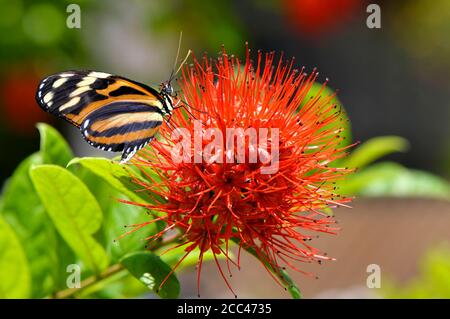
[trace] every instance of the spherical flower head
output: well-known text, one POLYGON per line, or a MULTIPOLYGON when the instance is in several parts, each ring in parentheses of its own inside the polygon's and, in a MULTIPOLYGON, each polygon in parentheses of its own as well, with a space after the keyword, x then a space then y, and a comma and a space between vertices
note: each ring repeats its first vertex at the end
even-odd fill
POLYGON ((318 74, 314 71, 308 75, 303 70, 294 70, 294 60, 286 62, 281 58, 275 63, 275 54, 258 52, 256 63, 252 62, 248 48, 244 63, 223 51, 218 59, 210 60, 205 56, 199 61, 194 57, 193 64, 184 68, 179 82, 181 93, 176 102, 182 107, 175 110, 168 123, 162 126, 158 140, 142 151, 134 162, 145 172, 150 169, 154 174, 146 174, 148 182, 138 182, 156 198, 154 203, 145 205, 148 209, 160 212, 158 220, 164 220, 168 226, 153 238, 162 236, 169 230, 176 229, 180 234, 187 255, 197 247, 200 252, 197 269, 199 286, 203 255, 211 251, 227 286, 232 289, 217 258, 221 253, 225 256, 229 273, 231 263, 239 268, 239 255, 242 248, 252 251, 272 275, 287 266, 300 271, 292 261, 313 262, 329 258, 307 243, 318 232, 332 233, 336 230, 333 219, 324 210, 350 201, 337 195, 333 182, 345 175, 350 170, 329 165, 346 153, 341 145, 342 122, 339 109, 331 103, 333 96, 321 97, 319 93, 305 102, 306 97, 318 74), (231 240, 240 247, 236 261, 229 252, 231 240))

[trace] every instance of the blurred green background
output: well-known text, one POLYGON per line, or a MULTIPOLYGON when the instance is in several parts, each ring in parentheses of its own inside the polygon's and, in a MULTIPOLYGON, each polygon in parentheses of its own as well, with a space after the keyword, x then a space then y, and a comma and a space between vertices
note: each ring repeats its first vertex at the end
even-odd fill
MULTIPOLYGON (((318 66, 320 83, 329 78, 329 87, 339 90, 338 97, 351 119, 353 141, 364 141, 380 135, 398 135, 409 141, 409 151, 387 155, 387 159, 413 169, 431 172, 442 180, 450 178, 450 52, 450 1, 377 1, 381 8, 381 29, 369 29, 366 24, 368 2, 363 0, 226 0, 204 1, 199 0, 129 1, 88 1, 0 0, 0 146, 2 150, 0 180, 5 181, 24 157, 38 149, 39 136, 34 124, 38 122, 47 122, 57 127, 66 137, 78 156, 101 154, 84 143, 76 129, 48 116, 35 103, 34 96, 37 84, 41 78, 49 74, 70 69, 91 69, 118 74, 155 86, 169 77, 175 56, 179 33, 183 31, 182 50, 192 49, 199 55, 206 51, 213 57, 219 52, 222 44, 232 53, 242 57, 247 40, 253 49, 283 51, 287 57, 295 56, 299 67, 305 65, 307 72, 318 66), (81 28, 69 29, 66 24, 68 4, 79 4, 81 11, 81 28)), ((399 261, 408 264, 407 276, 395 267, 391 269, 389 292, 376 291, 377 296, 411 296, 450 297, 448 289, 419 291, 411 280, 433 282, 435 274, 450 280, 448 248, 428 253, 439 242, 446 241, 448 233, 443 231, 441 236, 430 237, 434 227, 432 222, 429 229, 419 231, 429 245, 414 250, 413 257, 399 261), (400 280, 406 288, 398 288, 395 280, 400 280), (420 263, 428 264, 421 270, 420 263), (411 289, 409 294, 401 289, 411 289)), ((374 204, 373 200, 356 202, 356 212, 345 212, 343 219, 348 221, 347 228, 360 227, 358 219, 385 218, 386 222, 410 223, 410 227, 399 226, 392 238, 394 242, 409 241, 420 218, 438 213, 444 225, 449 225, 449 202, 423 199, 413 206, 410 200, 395 201, 383 199, 374 200, 378 208, 368 214, 366 208, 374 204), (393 213, 390 222, 385 213, 393 213), (439 211, 429 208, 437 206, 439 211)), ((391 180, 389 195, 401 194, 404 185, 416 180, 418 175, 402 175, 393 163, 381 170, 372 170, 361 178, 368 179, 387 174, 391 180)), ((342 296, 342 291, 353 285, 366 285, 362 280, 354 282, 350 279, 342 282, 312 283, 309 296, 342 296), (334 286, 337 291, 323 292, 334 286)), ((356 248, 365 260, 370 260, 369 240, 361 231, 356 248)), ((324 244, 331 255, 341 242, 324 244)), ((389 243, 385 244, 381 258, 390 256, 389 243)), ((372 296, 373 291, 356 291, 355 296, 372 296)), ((337 267, 347 268, 344 253, 337 267)), ((377 194, 376 184, 365 195, 377 194)), ((356 194, 357 180, 349 189, 356 194)), ((395 254, 406 253, 400 246, 395 254)), ((185 275, 188 287, 192 276, 185 275)), ((251 290, 247 296, 259 295, 251 290)), ((347 255, 354 249, 347 247, 347 255)))

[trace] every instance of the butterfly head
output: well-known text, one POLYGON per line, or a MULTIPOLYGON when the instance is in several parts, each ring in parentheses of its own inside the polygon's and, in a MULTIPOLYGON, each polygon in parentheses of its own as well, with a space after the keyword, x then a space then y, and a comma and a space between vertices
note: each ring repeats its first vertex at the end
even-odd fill
POLYGON ((164 113, 168 114, 169 115, 171 114, 174 108, 173 101, 173 97, 176 97, 176 94, 174 90, 170 80, 169 81, 163 82, 161 85, 160 90, 160 94, 164 101, 163 109, 164 113))
POLYGON ((166 81, 161 84, 161 94, 165 94, 171 96, 175 96, 175 92, 172 85, 171 86, 171 81, 169 80, 170 81, 166 81))
POLYGON ((163 112, 167 115, 171 115, 174 109, 180 101, 177 102, 175 107, 173 103, 173 98, 178 96, 170 83, 175 79, 175 77, 181 69, 186 62, 188 58, 191 53, 191 50, 189 50, 185 58, 181 63, 177 70, 175 72, 175 67, 178 60, 181 44, 181 40, 182 34, 180 34, 180 38, 178 48, 177 54, 175 60, 174 66, 170 75, 169 80, 165 81, 166 82, 161 83, 160 90, 160 96, 164 99, 163 112))

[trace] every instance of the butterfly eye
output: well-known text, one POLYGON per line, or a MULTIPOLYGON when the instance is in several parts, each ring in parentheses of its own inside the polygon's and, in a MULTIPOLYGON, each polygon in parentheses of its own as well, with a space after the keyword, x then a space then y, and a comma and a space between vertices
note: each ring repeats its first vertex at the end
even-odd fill
POLYGON ((162 90, 167 94, 173 96, 174 92, 174 90, 171 84, 169 83, 165 83, 162 90))

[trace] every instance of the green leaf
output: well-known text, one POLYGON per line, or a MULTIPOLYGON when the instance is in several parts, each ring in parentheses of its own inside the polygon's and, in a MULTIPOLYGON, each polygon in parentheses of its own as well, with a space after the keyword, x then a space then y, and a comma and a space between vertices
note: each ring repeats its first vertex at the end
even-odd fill
POLYGON ((144 249, 146 243, 143 239, 156 232, 156 225, 149 225, 140 230, 118 239, 131 229, 124 227, 128 225, 139 224, 147 221, 152 218, 147 213, 146 208, 120 202, 119 199, 125 200, 129 200, 128 198, 113 188, 104 180, 83 167, 79 167, 77 171, 77 176, 80 177, 90 190, 97 200, 101 207, 103 212, 103 221, 98 238, 101 244, 111 258, 113 264, 126 254, 135 251, 144 249))
MULTIPOLYGON (((338 125, 344 129, 340 134, 344 139, 340 142, 339 146, 342 147, 349 145, 351 143, 352 139, 350 120, 349 119, 346 111, 342 104, 336 96, 331 99, 330 104, 334 104, 338 107, 336 109, 332 109, 327 115, 328 117, 333 115, 337 111, 341 111, 336 121, 340 121, 340 125, 338 125)), ((310 99, 320 95, 320 99, 325 99, 334 94, 334 91, 328 86, 324 88, 322 83, 315 82, 308 91, 299 108, 301 109, 310 99)), ((326 126, 321 130, 330 129, 336 127, 336 123, 332 123, 326 126)))
POLYGON ((174 273, 171 274, 161 288, 159 289, 160 285, 169 274, 171 272, 171 268, 156 255, 150 252, 137 252, 126 255, 121 262, 129 271, 132 275, 138 279, 151 290, 158 294, 162 298, 178 298, 180 291, 180 285, 178 280, 174 273))
POLYGON ((27 262, 26 256, 18 238, 13 230, 3 218, 0 218, 0 294, 0 298, 28 298, 30 294, 31 277, 27 262))
POLYGON ((352 168, 361 168, 388 154, 396 152, 403 152, 407 150, 409 146, 409 144, 407 140, 401 137, 395 136, 383 136, 381 137, 376 137, 369 140, 362 144, 351 153, 342 165, 352 168))
POLYGON ((84 184, 74 175, 65 169, 55 165, 43 165, 32 168, 30 172, 33 183, 49 215, 58 231, 68 244, 86 265, 97 274, 108 266, 108 258, 106 252, 92 236, 95 233, 99 230, 102 222, 102 212, 100 207, 95 198, 84 184))
POLYGON ((75 158, 70 161, 67 166, 70 166, 77 163, 81 165, 103 179, 116 190, 125 195, 133 201, 141 202, 148 202, 152 200, 146 192, 140 191, 142 188, 132 181, 132 176, 139 178, 138 173, 129 165, 125 165, 103 158, 86 157, 84 158, 75 158))
POLYGON ((383 284, 380 291, 380 295, 385 298, 421 299, 430 298, 436 299, 437 298, 446 299, 450 298, 450 251, 447 243, 442 243, 428 251, 421 259, 419 270, 418 274, 408 282, 399 283, 395 282, 390 278, 383 279, 383 284))
POLYGON ((63 255, 66 258, 65 263, 71 262, 73 256, 70 257, 70 250, 61 239, 48 216, 34 188, 29 175, 29 170, 32 165, 40 164, 42 161, 40 153, 36 153, 31 155, 21 162, 4 188, 2 206, 0 211, 4 218, 14 229, 24 248, 27 257, 32 278, 32 298, 42 298, 52 293, 54 289, 62 288, 61 283, 65 285, 66 269, 67 264, 63 264, 61 260, 63 255))
POLYGON ((68 162, 73 158, 73 154, 68 144, 59 132, 55 129, 49 125, 44 123, 38 123, 37 126, 40 133, 41 140, 41 144, 40 148, 43 161, 44 164, 53 164, 65 167, 68 162))
POLYGON ((119 264, 115 264, 111 267, 120 267, 121 269, 116 272, 115 270, 113 274, 107 275, 104 279, 98 280, 93 284, 78 292, 76 296, 78 298, 110 299, 125 298, 121 293, 120 289, 124 287, 123 286, 125 282, 129 282, 128 278, 130 278, 137 283, 134 285, 139 285, 142 291, 147 292, 140 282, 133 277, 131 275, 128 271, 119 264))
POLYGON ((36 195, 32 184, 28 174, 29 168, 33 165, 37 165, 42 163, 42 159, 39 153, 34 153, 23 160, 15 170, 7 182, 2 194, 2 210, 14 211, 16 213, 26 212, 27 216, 34 215, 36 211, 28 211, 31 209, 41 210, 42 208, 36 207, 40 205, 40 200, 36 195))
POLYGON ((102 227, 104 246, 111 257, 113 262, 117 261, 125 255, 131 252, 145 249, 146 241, 143 239, 157 232, 156 223, 150 224, 139 230, 137 230, 119 239, 117 239, 131 229, 124 226, 135 224, 140 224, 148 221, 152 219, 146 212, 144 208, 119 202, 116 198, 120 198, 124 199, 125 198, 113 190, 114 198, 110 199, 110 203, 108 207, 105 207, 105 217, 102 227))
MULTIPOLYGON (((133 276, 127 271, 127 276, 120 281, 115 283, 121 283, 121 287, 117 287, 120 289, 120 293, 122 296, 122 298, 134 298, 141 297, 147 293, 148 293, 148 288, 147 286, 142 284, 142 282, 133 276)), ((105 293, 110 291, 109 289, 105 289, 105 293)))
POLYGON ((418 170, 408 169, 398 164, 390 162, 384 162, 375 164, 354 174, 347 179, 338 184, 338 191, 342 194, 348 195, 353 194, 372 197, 383 196, 410 197, 425 197, 441 199, 450 199, 450 184, 445 180, 430 173, 418 170))
MULTIPOLYGON (((176 265, 182 257, 186 254, 185 250, 186 246, 175 247, 173 246, 166 246, 162 248, 155 251, 156 254, 160 256, 162 260, 172 267, 176 265)), ((190 252, 178 266, 176 270, 179 272, 185 268, 197 265, 199 259, 199 255, 200 251, 197 246, 195 249, 190 252)), ((203 253, 202 261, 205 262, 214 260, 214 254, 209 250, 203 253)), ((218 260, 224 259, 227 257, 223 254, 215 255, 218 260)), ((228 255, 233 259, 233 254, 229 250, 228 255)))
POLYGON ((124 271, 110 277, 110 280, 100 282, 102 286, 94 285, 91 287, 85 289, 77 296, 81 298, 87 297, 89 298, 106 299, 116 299, 135 298, 139 298, 143 296, 149 292, 147 286, 143 285, 142 282, 130 274, 130 272, 126 269, 122 270, 124 271))

